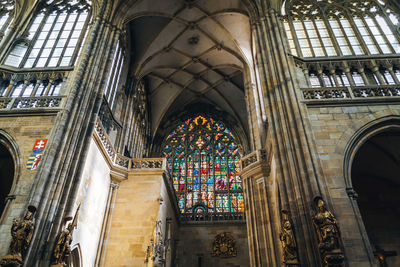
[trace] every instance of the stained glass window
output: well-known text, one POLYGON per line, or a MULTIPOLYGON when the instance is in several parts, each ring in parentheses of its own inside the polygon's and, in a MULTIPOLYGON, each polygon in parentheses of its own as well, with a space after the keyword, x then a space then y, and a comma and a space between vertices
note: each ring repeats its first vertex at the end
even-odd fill
POLYGON ((239 148, 235 138, 230 130, 222 123, 217 121, 210 117, 200 115, 187 120, 168 135, 162 152, 162 156, 167 158, 168 166, 172 179, 173 186, 177 195, 179 209, 183 220, 190 220, 194 218, 207 218, 211 220, 228 219, 238 219, 242 218, 244 210, 244 203, 241 177, 238 175, 240 171, 240 161, 239 148))

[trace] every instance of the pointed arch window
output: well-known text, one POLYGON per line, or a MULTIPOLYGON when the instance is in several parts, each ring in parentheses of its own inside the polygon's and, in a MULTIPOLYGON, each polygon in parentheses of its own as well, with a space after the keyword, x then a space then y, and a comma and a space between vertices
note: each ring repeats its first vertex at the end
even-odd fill
POLYGON ((90 10, 90 1, 82 0, 75 0, 71 1, 65 0, 51 0, 42 2, 37 12, 28 29, 28 36, 16 42, 5 59, 4 64, 15 67, 26 68, 65 67, 72 66, 79 54, 80 49, 83 43, 90 18, 89 14, 90 10))
POLYGON ((207 218, 212 220, 227 219, 242 219, 244 210, 244 203, 241 177, 239 176, 240 168, 240 161, 239 148, 235 138, 230 130, 222 123, 217 121, 210 117, 200 115, 186 121, 170 133, 166 139, 165 144, 163 148, 162 155, 167 158, 168 166, 172 179, 173 185, 177 195, 179 208, 181 213, 182 219, 186 220, 189 218, 207 218))
POLYGON ((0 0, 0 40, 5 36, 12 21, 14 12, 15 2, 14 0, 0 0))
POLYGON ((284 22, 285 29, 288 39, 291 53, 300 57, 350 56, 382 54, 400 54, 400 37, 399 33, 400 25, 400 20, 398 15, 393 12, 382 0, 339 0, 335 1, 325 0, 313 1, 315 0, 295 0, 286 2, 284 22))

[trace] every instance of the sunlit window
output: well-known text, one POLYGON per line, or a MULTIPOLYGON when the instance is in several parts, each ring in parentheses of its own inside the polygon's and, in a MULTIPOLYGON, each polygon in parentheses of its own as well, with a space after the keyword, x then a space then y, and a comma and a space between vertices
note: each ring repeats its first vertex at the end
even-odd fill
POLYGON ((2 37, 6 35, 8 31, 8 27, 9 27, 12 21, 14 12, 14 0, 0 0, 0 39, 1 41, 2 37))
POLYGON ((124 62, 124 53, 122 48, 120 44, 120 42, 118 42, 116 49, 114 53, 112 61, 112 65, 108 76, 104 94, 111 108, 113 106, 117 90, 118 90, 118 86, 124 62))
POLYGON ((239 176, 240 168, 239 164, 240 160, 239 149, 237 142, 231 131, 223 124, 209 117, 199 115, 186 121, 170 133, 166 139, 166 143, 163 149, 162 155, 167 158, 168 168, 171 174, 173 186, 177 194, 179 208, 183 218, 195 215, 207 215, 224 219, 231 216, 242 217, 244 210, 244 202, 241 177, 239 176))
POLYGON ((84 39, 89 20, 90 3, 84 0, 72 1, 63 0, 63 1, 46 1, 42 4, 42 8, 36 12, 36 16, 30 24, 26 40, 15 43, 5 60, 4 64, 9 66, 26 68, 61 67, 72 66, 78 56, 79 51, 84 39))
POLYGON ((336 1, 322 0, 317 1, 307 0, 286 1, 286 15, 284 19, 284 24, 292 54, 302 57, 343 56, 385 54, 393 54, 400 53, 400 38, 397 30, 400 25, 399 18, 391 9, 387 7, 383 1, 365 0, 361 1, 353 0, 340 0, 336 1))

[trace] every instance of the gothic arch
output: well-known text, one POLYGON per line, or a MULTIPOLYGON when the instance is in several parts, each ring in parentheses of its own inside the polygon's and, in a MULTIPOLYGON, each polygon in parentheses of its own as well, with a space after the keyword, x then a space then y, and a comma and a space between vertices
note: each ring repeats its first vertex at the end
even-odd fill
MULTIPOLYGON (((400 115, 388 115, 379 118, 375 120, 370 121, 353 133, 352 137, 349 139, 347 147, 344 151, 343 168, 345 183, 348 190, 353 189, 351 178, 351 168, 355 155, 361 146, 368 140, 374 136, 380 133, 387 131, 391 129, 396 129, 400 130, 400 115)), ((343 135, 344 137, 348 136, 347 130, 343 135)))
MULTIPOLYGON (((7 217, 8 211, 8 207, 10 206, 10 202, 15 198, 16 185, 18 184, 20 173, 21 163, 19 150, 17 144, 11 136, 4 130, 0 129, 0 144, 1 156, 10 157, 10 160, 4 159, 7 160, 7 164, 12 164, 11 168, 7 174, 8 175, 6 184, 2 184, 2 187, 6 186, 4 193, 4 199, 0 199, 0 201, 4 201, 4 205, 3 210, 0 210, 0 223, 4 221, 2 220, 7 217)), ((3 172, 1 178, 3 178, 3 172)))

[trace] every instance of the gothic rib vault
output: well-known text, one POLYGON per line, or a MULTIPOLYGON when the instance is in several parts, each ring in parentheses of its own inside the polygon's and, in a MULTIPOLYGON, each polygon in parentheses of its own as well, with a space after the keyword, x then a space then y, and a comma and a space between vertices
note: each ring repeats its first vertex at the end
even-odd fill
POLYGON ((0 152, 1 182, 0 253, 2 266, 293 266, 397 266, 400 261, 400 235, 397 228, 384 223, 398 223, 400 215, 397 208, 399 183, 396 174, 399 165, 400 85, 400 7, 397 1, 369 0, 346 1, 340 6, 333 0, 119 0, 115 1, 93 0, 0 0, 0 152))

